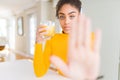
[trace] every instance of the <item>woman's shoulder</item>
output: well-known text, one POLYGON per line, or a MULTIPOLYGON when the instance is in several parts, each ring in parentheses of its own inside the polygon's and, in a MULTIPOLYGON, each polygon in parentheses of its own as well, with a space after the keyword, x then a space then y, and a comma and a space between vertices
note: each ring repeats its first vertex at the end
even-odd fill
POLYGON ((68 35, 66 34, 60 33, 56 33, 53 37, 53 38, 57 38, 66 37, 68 35))
POLYGON ((61 33, 56 33, 54 36, 54 37, 64 35, 61 33))
POLYGON ((50 39, 55 39, 60 37, 62 34, 61 33, 57 33, 50 39))

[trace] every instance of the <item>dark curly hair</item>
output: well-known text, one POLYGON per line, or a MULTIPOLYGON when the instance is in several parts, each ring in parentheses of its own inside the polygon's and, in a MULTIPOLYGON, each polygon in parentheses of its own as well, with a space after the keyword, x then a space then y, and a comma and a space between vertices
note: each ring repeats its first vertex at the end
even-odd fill
POLYGON ((70 4, 70 5, 75 7, 80 13, 81 9, 81 6, 82 4, 80 0, 59 0, 56 6, 56 16, 58 19, 58 13, 60 9, 61 9, 64 4, 70 4))

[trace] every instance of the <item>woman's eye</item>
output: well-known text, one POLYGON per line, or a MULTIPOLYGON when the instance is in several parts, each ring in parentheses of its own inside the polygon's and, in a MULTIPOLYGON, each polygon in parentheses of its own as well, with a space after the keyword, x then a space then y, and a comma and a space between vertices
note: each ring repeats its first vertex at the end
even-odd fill
POLYGON ((63 20, 64 18, 65 20, 65 16, 59 16, 59 19, 63 20))
POLYGON ((70 16, 70 19, 72 19, 76 16, 71 15, 73 16, 70 16))

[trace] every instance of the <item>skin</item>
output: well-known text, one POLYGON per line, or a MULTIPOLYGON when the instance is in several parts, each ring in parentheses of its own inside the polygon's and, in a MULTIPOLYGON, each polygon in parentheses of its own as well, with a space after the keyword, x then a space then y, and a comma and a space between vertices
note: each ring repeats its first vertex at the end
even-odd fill
POLYGON ((69 34, 71 30, 72 27, 75 27, 74 23, 78 20, 80 13, 76 8, 68 4, 65 4, 60 10, 58 13, 59 21, 62 29, 64 33, 65 33, 69 34))
MULTIPOLYGON (((55 56, 54 55, 50 57, 50 59, 51 63, 55 65, 65 76, 73 80, 96 80, 96 77, 97 79, 99 73, 100 59, 100 53, 101 35, 101 31, 99 29, 94 32, 94 38, 93 47, 92 49, 90 45, 91 37, 90 39, 91 31, 91 23, 89 18, 88 18, 84 15, 79 13, 79 12, 75 7, 68 4, 66 4, 60 9, 59 14, 59 18, 60 24, 62 28, 64 33, 69 34, 68 49, 68 55, 67 57, 68 61, 69 62, 65 63, 59 57, 55 56)), ((37 30, 36 37, 36 41, 37 43, 41 43, 46 40, 45 39, 41 37, 45 34, 46 34, 45 30, 46 30, 45 28, 41 28, 41 25, 40 25, 37 30)))
POLYGON ((51 63, 52 63, 60 70, 61 70, 64 75, 69 78, 73 80, 96 80, 96 79, 98 76, 99 72, 100 58, 99 53, 100 55, 100 51, 101 35, 101 31, 99 29, 95 31, 95 38, 93 43, 93 47, 92 49, 90 45, 91 37, 90 39, 91 31, 91 23, 89 19, 85 16, 83 15, 79 15, 79 13, 78 12, 74 13, 76 14, 76 18, 72 21, 77 21, 75 22, 73 24, 71 19, 70 21, 69 16, 69 12, 74 11, 76 11, 75 8, 69 5, 64 5, 59 12, 64 14, 68 20, 60 21, 61 24, 63 29, 66 33, 69 33, 69 42, 68 46, 69 46, 68 50, 68 54, 67 59, 68 59, 68 63, 64 63, 59 57, 55 56, 51 56, 51 63), (63 28, 67 25, 66 24, 70 26, 70 29, 67 29, 63 28), (70 30, 70 33, 69 31, 70 30))
MULTIPOLYGON (((71 27, 75 27, 77 25, 75 25, 77 21, 79 18, 80 12, 74 7, 68 4, 65 4, 60 10, 58 14, 60 24, 62 29, 64 33, 69 34, 71 31, 71 27)), ((44 27, 41 27, 44 25, 39 25, 41 26, 38 26, 36 34, 36 43, 42 43, 46 41, 48 39, 42 37, 46 34, 47 34, 46 30, 48 29, 44 27)))

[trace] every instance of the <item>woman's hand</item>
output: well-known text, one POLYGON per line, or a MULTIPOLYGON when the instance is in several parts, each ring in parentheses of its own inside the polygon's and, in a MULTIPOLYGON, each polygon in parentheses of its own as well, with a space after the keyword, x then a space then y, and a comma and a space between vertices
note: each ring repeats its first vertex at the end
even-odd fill
POLYGON ((66 63, 56 56, 51 56, 51 61, 65 76, 71 78, 73 80, 96 80, 96 77, 97 79, 99 73, 100 59, 99 52, 100 54, 100 48, 101 36, 101 32, 100 30, 96 30, 94 34, 94 39, 91 47, 91 24, 89 19, 83 15, 81 15, 78 21, 79 22, 75 24, 77 25, 76 27, 72 27, 72 29, 69 37, 68 54, 68 62, 66 63))
POLYGON ((42 43, 47 40, 46 39, 46 38, 43 36, 47 34, 47 28, 42 25, 41 25, 37 27, 36 36, 36 43, 42 43))

